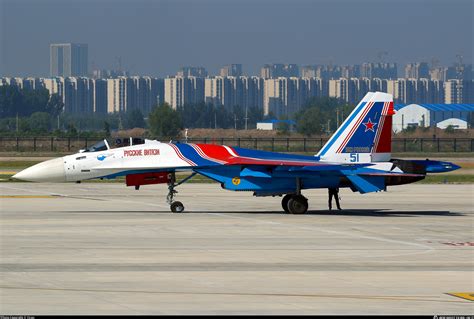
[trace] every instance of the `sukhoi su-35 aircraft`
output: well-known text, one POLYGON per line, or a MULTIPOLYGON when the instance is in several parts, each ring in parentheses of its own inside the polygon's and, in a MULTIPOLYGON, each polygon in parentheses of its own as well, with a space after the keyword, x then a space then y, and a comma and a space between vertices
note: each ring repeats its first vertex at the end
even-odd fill
POLYGON ((335 188, 348 187, 353 191, 362 194, 386 190, 388 186, 406 184, 421 180, 429 173, 434 173, 451 171, 460 168, 452 163, 428 160, 404 160, 391 158, 392 117, 394 113, 392 95, 380 92, 369 92, 355 108, 316 156, 286 154, 210 144, 164 143, 154 140, 130 139, 127 146, 112 148, 106 139, 79 153, 45 161, 26 169, 12 176, 20 180, 40 182, 78 182, 91 179, 108 179, 125 176, 126 186, 134 186, 138 190, 141 185, 167 183, 168 187, 167 200, 173 212, 181 212, 185 210, 182 203, 174 200, 176 192, 175 188, 198 173, 220 183, 223 189, 238 191, 252 191, 254 196, 282 196, 282 207, 285 212, 295 214, 305 214, 308 208, 308 199, 301 194, 303 190, 315 188, 335 188), (180 182, 176 182, 176 172, 189 171, 191 174, 180 182))

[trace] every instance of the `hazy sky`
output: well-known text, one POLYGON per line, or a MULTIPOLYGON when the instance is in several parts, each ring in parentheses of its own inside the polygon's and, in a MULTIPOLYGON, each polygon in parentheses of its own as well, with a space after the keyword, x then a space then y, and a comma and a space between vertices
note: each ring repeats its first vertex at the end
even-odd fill
POLYGON ((390 52, 385 60, 402 63, 424 60, 430 62, 434 56, 443 64, 450 64, 456 60, 456 54, 463 54, 465 62, 472 63, 473 41, 473 0, 359 0, 308 0, 176 0, 172 1, 154 0, 115 0, 0 0, 0 76, 49 76, 49 43, 70 42, 89 43, 89 68, 117 68, 117 57, 121 57, 123 66, 134 74, 162 76, 175 73, 181 65, 205 66, 212 75, 224 64, 241 63, 246 74, 256 74, 264 63, 295 63, 300 65, 324 63, 351 64, 377 60, 377 53, 381 51, 390 52))

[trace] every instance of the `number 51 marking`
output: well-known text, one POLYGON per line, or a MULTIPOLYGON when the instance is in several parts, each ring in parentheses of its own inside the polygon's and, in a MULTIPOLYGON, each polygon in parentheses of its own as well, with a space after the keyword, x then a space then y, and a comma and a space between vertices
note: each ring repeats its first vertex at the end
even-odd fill
POLYGON ((350 162, 358 162, 359 160, 359 154, 357 153, 351 153, 350 156, 350 162))

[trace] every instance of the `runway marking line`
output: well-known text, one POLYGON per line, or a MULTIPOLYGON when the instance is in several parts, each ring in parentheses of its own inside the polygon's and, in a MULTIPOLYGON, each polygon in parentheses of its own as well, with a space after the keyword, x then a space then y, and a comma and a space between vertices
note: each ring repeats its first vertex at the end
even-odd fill
POLYGON ((474 301, 474 292, 454 292, 450 293, 445 293, 447 294, 456 297, 464 299, 471 301, 474 301))
POLYGON ((62 196, 56 195, 0 195, 0 198, 58 198, 62 196))

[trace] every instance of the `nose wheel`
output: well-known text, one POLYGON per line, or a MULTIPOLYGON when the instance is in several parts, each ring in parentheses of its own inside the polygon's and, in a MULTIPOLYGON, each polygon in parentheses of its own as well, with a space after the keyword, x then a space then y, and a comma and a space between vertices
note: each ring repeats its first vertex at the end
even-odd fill
POLYGON ((174 201, 170 206, 171 211, 175 213, 180 213, 184 211, 184 205, 179 201, 174 201))
POLYGON ((175 188, 180 185, 184 183, 196 175, 196 173, 195 172, 190 175, 178 183, 176 183, 176 177, 175 172, 173 172, 169 174, 168 190, 167 201, 167 202, 170 206, 170 210, 174 213, 180 213, 184 211, 184 207, 183 203, 179 201, 175 201, 174 198, 175 196, 178 192, 175 188))

